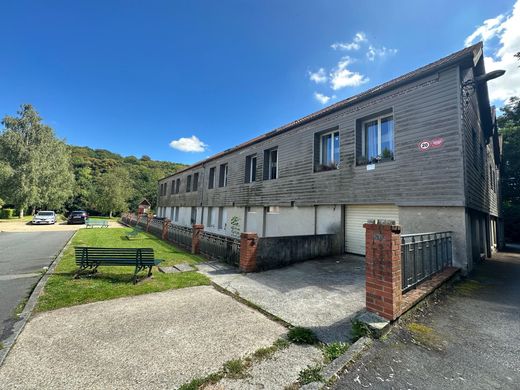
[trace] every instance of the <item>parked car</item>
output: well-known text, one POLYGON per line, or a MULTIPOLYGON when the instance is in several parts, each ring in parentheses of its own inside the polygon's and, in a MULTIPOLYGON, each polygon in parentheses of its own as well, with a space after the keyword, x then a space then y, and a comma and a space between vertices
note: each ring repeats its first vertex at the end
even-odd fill
POLYGON ((56 215, 54 211, 39 211, 34 215, 32 220, 32 224, 55 224, 56 222, 56 215))
POLYGON ((85 224, 88 217, 88 215, 86 211, 78 210, 80 211, 73 211, 69 214, 67 222, 69 224, 74 224, 76 223, 85 224))

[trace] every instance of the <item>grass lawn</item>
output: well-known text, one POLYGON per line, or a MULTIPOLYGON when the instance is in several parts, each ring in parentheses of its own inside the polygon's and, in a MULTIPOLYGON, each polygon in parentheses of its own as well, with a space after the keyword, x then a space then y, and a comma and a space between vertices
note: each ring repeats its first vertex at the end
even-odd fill
MULTIPOLYGON (((161 273, 154 266, 153 277, 132 285, 134 267, 98 267, 98 273, 91 275, 84 275, 79 279, 72 279, 77 269, 74 256, 74 246, 109 247, 148 247, 153 248, 157 259, 163 260, 162 265, 173 265, 179 263, 197 264, 203 259, 175 247, 147 233, 141 233, 135 238, 128 240, 126 234, 131 228, 115 228, 99 229, 82 229, 78 230, 55 271, 48 281, 36 307, 36 311, 44 311, 81 304, 126 296, 137 295, 179 288, 203 285, 211 283, 207 277, 196 272, 189 272, 170 274, 161 273)), ((146 275, 146 271, 141 271, 140 276, 146 275)))

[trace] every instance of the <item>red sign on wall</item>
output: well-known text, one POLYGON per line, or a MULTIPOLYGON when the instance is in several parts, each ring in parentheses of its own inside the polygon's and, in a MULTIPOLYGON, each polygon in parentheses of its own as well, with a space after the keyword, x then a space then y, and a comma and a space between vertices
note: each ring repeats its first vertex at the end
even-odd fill
POLYGON ((424 140, 420 142, 419 142, 418 146, 421 151, 426 151, 430 149, 439 148, 443 146, 444 142, 444 138, 440 137, 429 140, 424 140))

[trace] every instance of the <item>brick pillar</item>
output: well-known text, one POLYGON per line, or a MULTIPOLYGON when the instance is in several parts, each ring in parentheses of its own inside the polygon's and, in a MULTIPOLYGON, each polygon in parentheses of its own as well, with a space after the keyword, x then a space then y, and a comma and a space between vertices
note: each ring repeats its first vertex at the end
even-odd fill
POLYGON ((239 267, 242 272, 252 272, 256 270, 256 253, 258 241, 258 237, 257 233, 246 232, 241 234, 240 259, 239 267))
POLYGON ((202 232, 204 229, 204 225, 202 224, 193 224, 192 227, 192 248, 191 250, 192 254, 199 254, 200 252, 200 236, 202 232))
POLYGON ((167 240, 168 234, 168 229, 171 223, 172 222, 168 219, 166 217, 163 221, 162 226, 162 233, 161 237, 163 240, 167 240))
POLYGON ((376 313, 389 320, 394 320, 400 315, 402 294, 401 277, 401 244, 400 233, 401 229, 399 225, 385 224, 367 223, 362 226, 366 229, 366 304, 367 310, 376 313))

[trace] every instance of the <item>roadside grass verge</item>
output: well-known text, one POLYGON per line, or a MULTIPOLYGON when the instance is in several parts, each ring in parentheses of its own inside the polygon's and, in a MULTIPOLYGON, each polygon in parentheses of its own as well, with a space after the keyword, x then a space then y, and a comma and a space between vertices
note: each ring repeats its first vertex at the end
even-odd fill
MULTIPOLYGON (((180 263, 196 264, 204 260, 200 257, 190 254, 163 241, 147 233, 140 233, 138 237, 128 241, 126 234, 132 230, 128 228, 114 228, 104 229, 82 229, 78 230, 54 272, 50 277, 37 304, 35 310, 39 312, 126 296, 131 296, 180 288, 204 285, 209 285, 210 281, 207 277, 194 271, 188 272, 168 274, 159 272, 154 266, 152 278, 148 278, 135 285, 132 284, 134 268, 130 266, 124 267, 99 267, 97 273, 91 275, 85 274, 79 279, 73 279, 77 269, 74 256, 74 246, 107 247, 130 248, 149 247, 154 249, 155 257, 162 260, 161 266, 169 266, 180 263)), ((139 276, 144 277, 147 271, 142 271, 139 276)))

